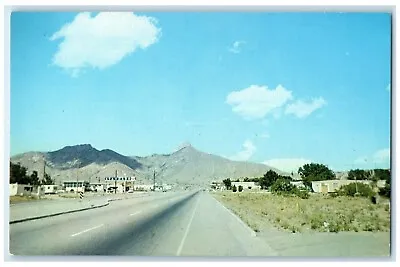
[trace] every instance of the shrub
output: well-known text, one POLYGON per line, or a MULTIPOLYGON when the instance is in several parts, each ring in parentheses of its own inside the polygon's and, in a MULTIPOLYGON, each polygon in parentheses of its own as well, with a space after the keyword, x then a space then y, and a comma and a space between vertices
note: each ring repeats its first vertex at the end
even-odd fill
POLYGON ((233 193, 234 192, 237 192, 237 188, 235 184, 232 188, 233 193))
POLYGON ((296 188, 294 185, 290 184, 290 183, 288 180, 284 179, 278 179, 277 181, 273 183, 271 187, 271 191, 279 194, 282 193, 294 193, 294 192, 296 188))
POLYGON ((380 188, 379 191, 379 195, 390 198, 391 192, 391 188, 390 184, 386 184, 384 188, 380 188))
POLYGON ((363 197, 367 197, 369 198, 375 195, 374 191, 372 189, 369 185, 361 183, 350 183, 350 184, 342 186, 340 188, 337 192, 339 195, 344 196, 354 196, 358 195, 363 197))
POLYGON ((238 191, 241 192, 243 191, 243 186, 241 185, 238 186, 238 191))
POLYGON ((295 189, 295 194, 299 197, 303 199, 307 199, 311 196, 310 195, 307 191, 297 189, 296 191, 295 189))

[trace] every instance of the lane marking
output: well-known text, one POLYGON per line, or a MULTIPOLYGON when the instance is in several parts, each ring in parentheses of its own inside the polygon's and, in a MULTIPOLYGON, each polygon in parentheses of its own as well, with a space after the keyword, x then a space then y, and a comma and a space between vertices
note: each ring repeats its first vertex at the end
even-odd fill
POLYGON ((105 225, 103 224, 96 226, 82 231, 71 235, 71 237, 73 237, 89 231, 96 229, 105 225))
POLYGON ((137 212, 130 214, 129 215, 129 216, 133 216, 141 213, 143 211, 137 211, 137 212))
POLYGON ((187 227, 184 235, 182 239, 176 255, 179 256, 180 256, 183 246, 189 231, 191 225, 196 211, 197 209, 198 204, 200 199, 200 197, 199 197, 196 203, 196 205, 191 217, 191 218, 187 227))

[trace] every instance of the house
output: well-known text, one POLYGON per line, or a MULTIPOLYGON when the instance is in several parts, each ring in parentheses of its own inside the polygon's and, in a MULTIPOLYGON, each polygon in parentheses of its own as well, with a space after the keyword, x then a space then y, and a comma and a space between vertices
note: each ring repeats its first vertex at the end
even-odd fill
POLYGON ((44 190, 43 187, 36 186, 23 184, 13 183, 15 184, 9 184, 9 191, 10 196, 17 196, 15 195, 22 196, 40 196, 44 194, 44 190))
POLYGON ((243 191, 250 190, 260 190, 261 188, 262 187, 258 185, 257 186, 255 182, 231 182, 231 187, 236 186, 236 188, 240 188, 238 187, 241 186, 243 187, 243 191))
POLYGON ((83 192, 88 191, 89 187, 90 189, 89 182, 80 180, 82 181, 77 180, 79 181, 64 181, 63 184, 64 187, 66 192, 83 192))
MULTIPOLYGON (((329 193, 334 192, 342 186, 357 182, 358 183, 369 184, 373 181, 367 180, 326 180, 324 181, 312 181, 312 188, 314 192, 319 193, 329 193)), ((384 187, 386 183, 383 179, 377 182, 378 189, 384 187)))
POLYGON ((57 193, 58 190, 62 189, 62 186, 56 185, 43 185, 44 190, 45 194, 53 194, 57 193))

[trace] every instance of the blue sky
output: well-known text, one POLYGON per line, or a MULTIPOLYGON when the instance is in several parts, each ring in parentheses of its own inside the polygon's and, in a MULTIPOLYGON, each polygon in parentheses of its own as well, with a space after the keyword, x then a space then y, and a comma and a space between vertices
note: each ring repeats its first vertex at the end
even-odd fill
POLYGON ((266 163, 289 171, 307 162, 321 162, 336 170, 356 168, 389 167, 390 139, 390 101, 391 19, 389 14, 381 13, 131 13, 120 14, 100 13, 32 13, 13 13, 11 19, 11 97, 10 130, 12 155, 29 151, 53 151, 68 145, 88 143, 99 149, 110 148, 122 154, 143 156, 155 153, 169 153, 185 142, 190 142, 196 149, 234 159, 266 163))

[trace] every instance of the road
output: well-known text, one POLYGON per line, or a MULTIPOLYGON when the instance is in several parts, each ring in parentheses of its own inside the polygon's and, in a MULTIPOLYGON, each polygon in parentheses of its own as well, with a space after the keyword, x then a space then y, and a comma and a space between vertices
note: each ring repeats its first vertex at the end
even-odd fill
POLYGON ((157 194, 135 199, 129 199, 112 202, 107 207, 15 224, 10 224, 10 253, 14 255, 113 255, 144 256, 272 256, 276 255, 275 251, 264 241, 253 235, 252 231, 248 228, 210 195, 206 192, 198 192, 157 194))

